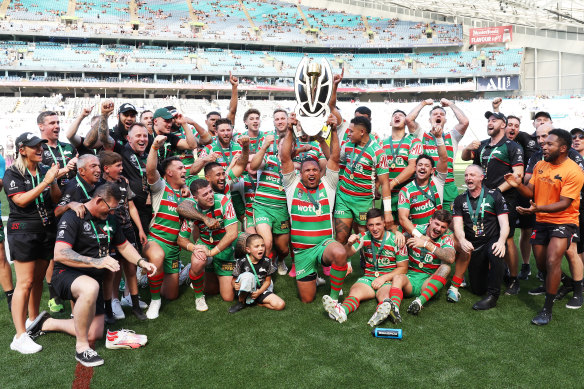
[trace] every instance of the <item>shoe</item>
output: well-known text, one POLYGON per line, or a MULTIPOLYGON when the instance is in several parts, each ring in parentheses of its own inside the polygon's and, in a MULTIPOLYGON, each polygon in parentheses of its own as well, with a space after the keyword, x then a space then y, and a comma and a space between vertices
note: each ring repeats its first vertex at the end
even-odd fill
POLYGON ((40 336, 46 333, 42 331, 42 326, 45 321, 51 317, 49 313, 43 310, 35 319, 34 321, 30 322, 30 324, 26 326, 26 330, 27 334, 32 338, 30 339, 35 339, 40 336))
POLYGON ((402 319, 399 310, 399 306, 395 304, 392 301, 392 309, 389 315, 390 319, 394 324, 398 324, 402 322, 402 319))
POLYGON ((179 276, 179 285, 185 285, 190 282, 189 272, 190 272, 191 267, 191 263, 189 263, 180 271, 179 276))
POLYGON ((49 300, 48 303, 49 310, 54 313, 58 313, 64 311, 64 307, 60 298, 56 297, 49 300))
MULTIPOLYGON (((120 300, 120 302, 122 307, 130 307, 134 306, 132 304, 131 295, 129 294, 125 296, 120 300)), ((139 298, 139 306, 141 309, 145 309, 148 308, 148 304, 141 300, 140 296, 139 298)))
POLYGON ((114 314, 110 315, 106 313, 105 312, 104 319, 105 323, 109 325, 114 324, 115 324, 116 320, 114 314))
POLYGON ((147 318, 142 309, 143 308, 137 307, 139 308, 132 308, 132 312, 137 319, 141 321, 143 321, 147 320, 147 318))
POLYGON ((452 303, 456 303, 460 301, 461 297, 460 293, 456 287, 452 286, 448 289, 447 294, 447 301, 452 303))
POLYGON ((573 286, 568 286, 565 284, 563 284, 558 290, 558 291, 555 298, 554 297, 554 302, 557 301, 562 300, 568 293, 573 292, 573 286))
POLYGON ((571 298, 566 305, 566 308, 571 309, 577 309, 581 308, 582 304, 583 304, 583 300, 582 296, 577 297, 575 296, 571 298))
POLYGON ((518 279, 521 280, 527 280, 531 274, 531 269, 530 264, 522 264, 520 272, 518 276, 518 279))
POLYGON ((115 318, 115 319, 120 320, 125 319, 125 315, 122 309, 121 304, 119 299, 115 298, 116 299, 112 299, 111 303, 113 314, 115 318))
POLYGON ((147 342, 147 337, 144 335, 138 335, 134 333, 134 331, 122 329, 118 331, 107 331, 106 338, 106 348, 111 349, 135 349, 145 345, 147 342))
POLYGON ((137 270, 137 283, 140 288, 146 288, 150 285, 148 285, 148 280, 147 273, 142 273, 140 267, 138 267, 137 270))
POLYGON ((544 282, 545 280, 543 273, 544 272, 538 271, 537 277, 539 281, 544 282))
POLYGON ((91 348, 79 353, 76 352, 75 359, 84 366, 88 367, 92 367, 99 366, 104 364, 104 360, 92 349, 91 348))
POLYGON ((488 310, 495 307, 498 299, 498 297, 493 295, 488 295, 488 296, 479 301, 474 304, 472 308, 475 310, 488 310))
POLYGON ((28 333, 23 333, 20 337, 14 336, 13 340, 10 345, 11 350, 17 351, 23 354, 31 354, 36 353, 42 350, 42 346, 34 342, 34 340, 30 337, 28 333))
POLYGON ((228 312, 232 314, 238 312, 246 307, 245 303, 239 302, 237 302, 237 303, 229 308, 228 312))
POLYGON ((538 313, 536 317, 533 318, 531 322, 536 325, 540 326, 549 324, 552 318, 552 312, 544 308, 538 313))
POLYGON ((546 289, 544 285, 541 285, 537 287, 528 291, 528 294, 534 296, 540 295, 544 295, 546 293, 546 289))
POLYGON ((330 277, 330 272, 331 266, 323 266, 323 274, 328 277, 329 275, 330 277))
POLYGON ((293 263, 288 274, 290 278, 291 277, 294 278, 296 277, 295 264, 293 263))
POLYGON ((329 316, 340 323, 347 321, 347 316, 344 309, 342 307, 338 302, 334 300, 328 295, 324 295, 322 299, 323 304, 324 308, 329 314, 329 316))
POLYGON ((418 315, 418 314, 422 308, 422 304, 419 298, 415 298, 409 306, 407 312, 414 315, 418 315))
POLYGON ((462 288, 466 288, 468 284, 467 285, 466 279, 463 279, 463 280, 460 286, 462 288))
POLYGON ((288 272, 288 268, 284 260, 280 260, 278 264, 278 274, 284 276, 282 275, 286 275, 288 272))
POLYGON ((317 287, 322 286, 326 284, 326 280, 323 278, 317 275, 316 281, 316 285, 317 287))
POLYGON ((195 302, 196 304, 196 310, 202 312, 206 311, 208 310, 208 306, 206 303, 205 296, 200 297, 196 298, 195 302))
POLYGON ((157 299, 159 300, 152 300, 146 313, 147 318, 152 320, 158 318, 161 305, 161 299, 157 299))
POLYGON ((377 309, 373 315, 369 320, 368 323, 371 327, 375 327, 385 321, 392 311, 393 309, 393 304, 390 299, 385 299, 382 304, 378 305, 377 309))
POLYGON ((518 280, 516 279, 514 280, 512 280, 509 286, 505 292, 505 295, 516 295, 519 293, 520 289, 520 285, 518 280))

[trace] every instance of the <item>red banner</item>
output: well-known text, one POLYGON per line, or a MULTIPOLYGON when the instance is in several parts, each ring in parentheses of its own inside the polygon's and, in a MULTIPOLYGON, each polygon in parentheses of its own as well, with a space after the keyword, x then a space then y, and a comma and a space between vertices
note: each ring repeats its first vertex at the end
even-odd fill
POLYGON ((474 28, 470 29, 469 36, 469 41, 470 45, 479 44, 484 44, 504 42, 510 42, 512 39, 512 26, 511 25, 507 26, 503 26, 484 28, 474 28))

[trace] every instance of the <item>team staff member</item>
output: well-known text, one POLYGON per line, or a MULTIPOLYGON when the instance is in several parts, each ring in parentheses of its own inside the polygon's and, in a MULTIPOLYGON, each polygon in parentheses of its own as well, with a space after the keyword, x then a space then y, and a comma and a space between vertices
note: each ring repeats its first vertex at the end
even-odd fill
MULTIPOLYGON (((521 178, 513 174, 507 174, 504 179, 523 195, 533 199, 529 208, 518 207, 519 213, 536 214, 536 223, 532 237, 532 242, 538 269, 544 273, 546 291, 544 307, 531 322, 537 325, 545 325, 549 323, 552 317, 553 302, 559 286, 561 275, 561 262, 563 255, 569 247, 572 237, 578 232, 578 223, 580 196, 580 192, 584 183, 584 174, 577 164, 567 157, 572 143, 571 136, 566 130, 555 129, 550 131, 542 148, 544 159, 535 165, 533 176, 527 185, 521 184, 521 178)), ((582 280, 574 280, 574 298, 568 302, 567 307, 577 309, 582 305, 582 280)))
POLYGON ((147 128, 150 135, 154 134, 153 133, 153 112, 150 110, 145 110, 141 112, 140 117, 140 123, 141 123, 147 128))
POLYGON ((72 209, 82 218, 85 209, 82 204, 91 199, 96 186, 101 177, 101 172, 99 160, 94 154, 86 154, 78 158, 77 167, 78 174, 71 180, 67 184, 63 190, 61 198, 55 210, 55 216, 59 219, 67 210, 72 209))
POLYGON ((127 139, 128 133, 130 129, 136 122, 136 117, 138 113, 134 105, 130 103, 123 103, 119 108, 117 117, 119 122, 109 131, 109 135, 113 138, 115 142, 122 146, 127 143, 127 139))
POLYGON ((458 194, 458 190, 454 181, 454 159, 457 153, 458 148, 458 144, 464 136, 469 124, 469 120, 459 107, 451 101, 444 98, 440 100, 440 105, 436 105, 430 110, 429 119, 431 130, 429 133, 424 132, 419 124, 415 121, 422 109, 426 106, 430 106, 435 103, 431 98, 423 101, 409 113, 406 119, 406 123, 411 133, 421 140, 423 147, 423 152, 433 158, 436 165, 439 161, 438 140, 431 131, 437 127, 444 129, 447 121, 445 107, 450 107, 459 123, 451 131, 445 132, 442 138, 445 146, 448 158, 448 172, 444 188, 443 205, 447 211, 451 211, 454 199, 458 194))
POLYGON ((10 209, 7 232, 9 247, 14 264, 17 282, 12 301, 12 316, 16 332, 10 348, 24 354, 36 353, 43 348, 31 339, 26 332, 26 324, 27 306, 29 319, 34 320, 38 317, 45 273, 53 254, 56 226, 54 212, 54 205, 60 197, 60 191, 56 181, 60 169, 55 163, 50 169, 42 164, 42 143, 47 142, 26 131, 15 140, 18 153, 17 158, 4 175, 5 189, 10 209))
POLYGON ((60 122, 57 113, 52 111, 44 111, 38 115, 37 122, 42 139, 47 140, 43 145, 42 164, 49 166, 53 164, 57 165, 60 169, 58 183, 61 189, 75 174, 75 164, 77 152, 75 148, 70 144, 59 141, 60 127, 60 122))
POLYGON ((127 260, 151 273, 156 272, 156 266, 147 262, 125 238, 113 215, 121 197, 119 189, 110 182, 97 188, 91 200, 84 204, 86 211, 83 217, 79 217, 73 210, 68 210, 59 221, 54 254, 56 264, 53 277, 56 288, 62 298, 75 301, 72 319, 53 319, 45 312, 28 328, 32 336, 38 336, 48 331, 63 332, 76 337, 75 359, 84 366, 91 367, 102 365, 104 361, 89 345, 103 336, 104 324, 104 303, 101 291, 104 271, 119 271, 119 262, 108 255, 114 246, 127 260))
POLYGON ((507 139, 504 130, 507 124, 507 118, 502 113, 487 111, 484 116, 488 120, 487 131, 490 138, 482 141, 476 150, 474 144, 462 151, 462 159, 467 161, 472 159, 474 164, 481 166, 484 172, 484 186, 489 189, 498 189, 503 195, 508 207, 510 228, 505 259, 510 273, 510 282, 504 294, 511 295, 518 295, 520 288, 518 278, 518 252, 514 240, 514 232, 517 218, 516 205, 518 196, 517 191, 506 183, 503 176, 511 172, 523 177, 524 173, 524 165, 523 150, 517 143, 507 139))
MULTIPOLYGON (((487 310, 495 307, 500 294, 500 285, 503 279, 504 267, 503 258, 506 250, 505 245, 509 231, 508 209, 505 201, 499 190, 486 188, 483 183, 484 177, 482 168, 477 165, 469 165, 465 171, 465 182, 468 188, 466 192, 456 197, 454 205, 454 232, 463 251, 470 255, 470 261, 456 261, 456 272, 459 277, 463 276, 468 266, 471 291, 475 294, 480 295, 487 293, 487 296, 473 305, 474 310, 487 310)), ((454 294, 458 294, 458 290, 454 286, 450 288, 454 294)))

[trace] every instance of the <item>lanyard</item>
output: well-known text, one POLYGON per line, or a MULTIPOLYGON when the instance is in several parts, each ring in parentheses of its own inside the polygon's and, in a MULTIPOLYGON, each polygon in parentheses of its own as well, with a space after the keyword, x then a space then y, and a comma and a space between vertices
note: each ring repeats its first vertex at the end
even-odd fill
POLYGON ((276 156, 278 155, 278 151, 277 146, 278 140, 279 134, 278 136, 277 129, 274 136, 274 141, 272 145, 272 153, 275 157, 276 156))
POLYGON ((161 160, 165 160, 168 153, 168 147, 171 145, 167 142, 165 142, 164 145, 164 157, 160 157, 160 150, 158 150, 158 155, 161 160))
MULTIPOLYGON (((318 212, 319 211, 320 205, 320 203, 314 199, 314 198, 307 188, 302 184, 301 184, 304 188, 309 198, 309 200, 315 208, 318 212)), ((318 199, 319 189, 317 186, 316 193, 318 199)))
POLYGON ((78 184, 82 189, 87 199, 88 200, 92 199, 91 198, 88 193, 86 189, 80 180, 78 176, 75 177, 78 184))
POLYGON ((142 169, 139 157, 138 158, 137 154, 134 154, 134 156, 136 159, 137 164, 139 171, 141 177, 144 177, 143 169, 142 169))
POLYGON ((168 183, 169 182, 164 181, 166 185, 173 193, 176 197, 176 199, 177 205, 181 203, 182 201, 182 197, 179 190, 179 193, 176 192, 168 183), (180 199, 181 201, 178 200, 180 199))
MULTIPOLYGON (((32 174, 27 167, 26 170, 29 174, 31 177, 32 184, 32 188, 33 190, 36 186, 40 185, 40 179, 38 171, 38 166, 37 169, 36 173, 37 183, 35 184, 33 175, 32 174)), ((35 203, 38 207, 39 203, 39 202, 38 198, 39 196, 41 200, 44 204, 44 198, 42 193, 42 191, 38 197, 37 196, 35 199, 35 203)))
MULTIPOLYGON (((100 243, 100 239, 97 230, 93 221, 94 220, 90 220, 90 222, 93 228, 98 244, 98 251, 102 251, 99 249, 101 248, 100 243)), ((108 248, 109 248, 110 241, 109 228, 109 223, 110 222, 106 221, 105 231, 107 236, 108 248)))
POLYGON ((250 260, 249 255, 246 255, 247 259, 254 274, 258 287, 261 287, 260 281, 252 262, 251 263, 251 258, 250 260))
MULTIPOLYGON (((351 175, 353 174, 355 167, 358 162, 361 158, 364 152, 369 146, 372 140, 370 138, 366 145, 362 148, 360 152, 357 156, 355 160, 354 158, 352 165, 350 169, 351 175)), ((355 147, 353 148, 353 152, 351 156, 351 158, 352 160, 355 154, 357 145, 355 143, 355 147)))
POLYGON ((397 146, 396 150, 394 149, 393 144, 393 140, 391 135, 390 134, 389 140, 391 148, 390 149, 391 154, 392 158, 392 161, 396 159, 399 155, 399 150, 406 137, 406 135, 404 135, 397 146))
MULTIPOLYGON (((375 240, 371 234, 372 241, 371 244, 372 251, 372 255, 374 263, 375 272, 377 275, 378 271, 378 267, 377 252, 374 242, 375 242, 375 240)), ((387 232, 384 232, 383 240, 380 243, 380 252, 382 251, 385 244, 385 242, 387 238, 387 232)))
MULTIPOLYGON (((63 168, 66 164, 64 153, 62 148, 59 142, 57 142, 57 146, 61 155, 62 160, 64 165, 63 168)), ((60 166, 58 160, 52 150, 51 146, 47 145, 47 147, 55 163, 59 166, 60 166)))
POLYGON ((476 225, 478 221, 478 214, 480 209, 482 208, 481 213, 481 219, 484 219, 484 207, 480 207, 483 201, 484 193, 484 187, 483 187, 477 203, 477 207, 474 211, 471 204, 468 190, 467 189, 466 196, 469 214, 471 218, 473 225, 476 225))
POLYGON ((414 179, 414 183, 416 187, 427 199, 431 201, 434 207, 436 207, 436 204, 435 193, 433 189, 432 184, 431 177, 427 186, 429 191, 430 191, 431 195, 430 195, 419 186, 416 179, 414 179))
POLYGON ((224 148, 222 147, 220 143, 218 143, 218 145, 220 148, 220 152, 223 158, 227 165, 228 168, 230 164, 232 156, 232 141, 230 141, 229 146, 229 159, 225 156, 224 152, 224 148))
MULTIPOLYGON (((264 135, 262 131, 260 131, 259 130, 258 135, 255 139, 256 140, 255 145, 255 146, 253 149, 253 154, 257 153, 257 151, 260 145, 260 141, 263 137, 264 135)), ((250 144, 252 139, 254 138, 250 138, 250 144)), ((251 148, 250 150, 250 154, 252 152, 251 148)))
MULTIPOLYGON (((484 168, 485 168, 485 177, 488 169, 488 166, 492 157, 495 152, 499 147, 500 146, 495 146, 497 147, 494 147, 489 155, 487 162, 484 168)), ((483 155, 485 150, 487 146, 485 146, 481 151, 480 157, 480 161, 482 165, 483 159, 483 155)))

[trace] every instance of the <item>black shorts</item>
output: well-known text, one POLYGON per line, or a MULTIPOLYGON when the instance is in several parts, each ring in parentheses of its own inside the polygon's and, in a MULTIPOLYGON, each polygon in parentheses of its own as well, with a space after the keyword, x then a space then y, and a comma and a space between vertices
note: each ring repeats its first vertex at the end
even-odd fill
POLYGON ((9 227, 7 237, 11 259, 21 262, 28 262, 40 259, 45 260, 51 260, 54 255, 54 249, 56 238, 56 225, 50 225, 42 232, 28 232, 24 231, 12 232, 9 227))
POLYGON ((548 223, 537 223, 536 221, 531 237, 530 241, 532 245, 547 245, 552 237, 568 239, 568 246, 574 241, 574 237, 578 238, 578 227, 574 224, 565 224, 561 225, 548 223))
POLYGON ((579 253, 583 253, 584 251, 584 234, 583 236, 584 229, 584 219, 583 210, 580 210, 579 219, 579 238, 577 244, 577 252, 579 253))
MULTIPOLYGON (((138 246, 139 242, 136 238, 136 234, 133 227, 131 225, 127 227, 123 227, 122 230, 123 234, 126 239, 134 248, 140 252, 140 247, 138 246)), ((113 258, 118 260, 119 261, 122 257, 121 255, 116 248, 112 244, 113 251, 109 254, 113 258)))
POLYGON ((254 300, 254 303, 260 304, 270 295, 274 293, 271 291, 267 291, 267 290, 260 295, 254 300))
MULTIPOLYGON (((81 276, 88 275, 78 270, 69 268, 65 269, 61 268, 55 268, 52 277, 52 286, 61 299, 75 301, 71 293, 71 286, 74 281, 81 276)), ((103 295, 103 287, 102 282, 96 280, 99 284, 99 290, 97 300, 96 302, 95 315, 103 315, 105 312, 105 305, 103 295)))
POLYGON ((297 279, 298 282, 306 282, 313 281, 317 279, 317 273, 315 272, 313 272, 300 279, 297 279))
POLYGON ((509 211, 508 216, 508 218, 510 230, 508 237, 509 238, 513 238, 514 236, 516 224, 517 224, 518 214, 517 209, 516 211, 517 202, 515 198, 511 198, 513 199, 505 199, 507 203, 509 211))
MULTIPOLYGON (((524 215, 518 214, 517 217, 516 227, 521 229, 528 228, 533 228, 535 224, 536 219, 535 214, 528 214, 524 215)), ((524 197, 520 196, 517 201, 517 206, 528 208, 530 207, 530 200, 524 197)))

